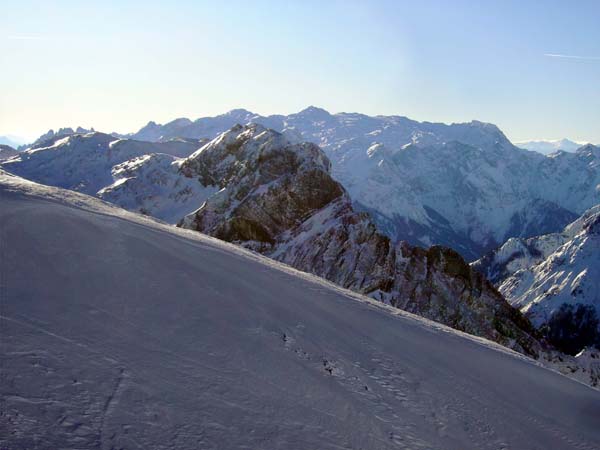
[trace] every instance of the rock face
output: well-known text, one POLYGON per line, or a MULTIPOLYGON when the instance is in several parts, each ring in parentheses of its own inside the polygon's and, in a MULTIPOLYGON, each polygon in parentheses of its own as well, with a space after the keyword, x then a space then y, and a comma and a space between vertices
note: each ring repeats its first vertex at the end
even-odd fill
POLYGON ((536 355, 541 348, 529 323, 518 311, 511 307, 484 277, 470 268, 460 255, 449 249, 437 246, 424 250, 404 242, 397 245, 379 231, 366 213, 356 212, 346 191, 329 175, 330 163, 318 147, 311 143, 293 144, 283 135, 256 125, 234 127, 189 157, 181 166, 181 171, 188 177, 195 177, 204 185, 215 185, 221 190, 212 196, 196 211, 184 219, 180 225, 253 249, 301 270, 313 273, 344 287, 363 293, 390 304, 470 333, 487 338, 527 354, 536 355))
MULTIPOLYGON (((395 240, 405 240, 413 244, 427 247, 434 244, 450 246, 470 260, 477 259, 511 237, 528 237, 559 231, 590 207, 600 203, 600 148, 586 146, 573 153, 560 152, 547 156, 515 147, 495 125, 475 121, 448 125, 439 123, 419 122, 398 116, 369 116, 353 113, 331 114, 320 108, 311 107, 295 114, 263 117, 244 110, 236 110, 220 116, 199 119, 193 122, 178 121, 162 126, 156 124, 155 137, 183 136, 212 138, 237 123, 254 122, 320 146, 332 162, 332 176, 344 186, 357 208, 370 212, 379 229, 395 240)), ((142 139, 149 135, 142 130, 133 137, 142 139)))
POLYGON ((473 267, 492 279, 507 300, 527 315, 536 327, 543 327, 560 308, 563 304, 592 306, 600 316, 600 205, 587 211, 579 218, 566 227, 561 233, 555 233, 527 239, 511 239, 500 248, 474 263, 473 267))

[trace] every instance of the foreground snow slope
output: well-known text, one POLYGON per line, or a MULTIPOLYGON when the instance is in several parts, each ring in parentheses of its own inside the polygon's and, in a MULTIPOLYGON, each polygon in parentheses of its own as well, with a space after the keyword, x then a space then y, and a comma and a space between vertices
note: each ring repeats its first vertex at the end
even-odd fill
POLYGON ((214 448, 383 449, 388 448, 497 449, 599 448, 600 394, 590 388, 533 364, 529 359, 489 343, 392 309, 211 238, 169 227, 115 208, 83 195, 32 183, 0 173, 2 308, 1 326, 3 361, 1 384, 0 448, 96 448, 159 449, 214 448))

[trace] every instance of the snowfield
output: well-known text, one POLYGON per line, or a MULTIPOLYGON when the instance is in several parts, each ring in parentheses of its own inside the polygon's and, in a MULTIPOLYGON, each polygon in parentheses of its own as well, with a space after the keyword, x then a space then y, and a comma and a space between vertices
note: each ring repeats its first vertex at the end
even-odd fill
POLYGON ((17 449, 97 448, 152 449, 535 449, 600 449, 600 393, 499 346, 391 308, 223 242, 129 213, 85 195, 40 185, 0 172, 0 325, 2 354, 0 448, 17 449))

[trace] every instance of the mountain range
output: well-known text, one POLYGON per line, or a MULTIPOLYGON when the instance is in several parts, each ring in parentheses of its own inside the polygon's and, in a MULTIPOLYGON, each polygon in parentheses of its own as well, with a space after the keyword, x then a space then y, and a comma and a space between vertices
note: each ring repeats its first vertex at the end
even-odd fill
MULTIPOLYGON (((478 265, 473 271, 456 252, 435 243, 442 242, 468 253, 458 229, 468 225, 470 230, 481 229, 483 221, 497 227, 514 210, 507 235, 539 235, 560 229, 577 217, 573 204, 594 204, 598 196, 598 148, 587 144, 574 154, 560 153, 547 157, 515 148, 495 126, 478 122, 452 125, 421 123, 398 117, 376 117, 348 114, 332 115, 314 107, 294 115, 263 118, 242 110, 200 121, 179 120, 163 126, 152 123, 128 138, 84 130, 53 133, 2 166, 8 171, 42 183, 77 190, 129 209, 236 243, 389 304, 479 336, 485 337, 550 363, 567 361, 567 368, 588 382, 595 369, 582 369, 581 363, 556 357, 533 328, 477 271, 490 275, 478 265), (425 234, 417 239, 414 227, 392 232, 397 223, 381 212, 393 204, 406 207, 420 204, 436 226, 416 228, 425 234), (370 142, 364 131, 378 125, 385 131, 373 134, 388 145, 410 127, 411 142, 392 152, 383 142, 370 142), (193 134, 212 135, 230 122, 245 122, 252 125, 234 125, 210 141, 188 137, 193 134), (282 132, 257 124, 270 121, 282 132), (322 150, 311 141, 320 140, 329 151, 322 150), (365 207, 365 196, 375 207, 365 207), (439 211, 455 218, 449 222, 439 211), (305 140, 308 130, 312 130, 312 139, 305 140), (401 183, 406 191, 394 190, 401 183), (478 225, 473 214, 483 219, 478 225)), ((497 284, 515 308, 522 308, 497 284)))
POLYGON ((355 210, 348 192, 330 174, 331 162, 316 144, 295 142, 289 136, 256 124, 236 125, 185 158, 176 158, 172 153, 187 154, 199 145, 197 141, 171 139, 155 143, 116 138, 99 132, 59 136, 46 147, 31 149, 3 165, 6 170, 35 181, 98 196, 119 206, 243 245, 301 270, 316 274, 347 288, 366 294, 383 302, 421 315, 461 330, 499 342, 521 352, 537 357, 542 349, 529 323, 498 294, 494 288, 456 253, 443 247, 434 247, 426 251, 401 243, 396 244, 378 230, 368 214, 355 210))
POLYGON ((580 342, 572 349, 573 353, 578 352, 584 345, 600 345, 600 332, 597 332, 600 312, 600 205, 589 210, 559 233, 554 233, 526 239, 512 238, 499 248, 474 263, 473 267, 484 274, 497 285, 499 290, 512 305, 520 309, 538 329, 552 327, 560 317, 570 309, 588 315, 579 319, 581 323, 572 325, 578 335, 584 327, 590 328, 587 336, 580 337, 580 342))
POLYGON ((394 240, 405 240, 415 245, 428 246, 435 244, 450 246, 470 260, 479 258, 511 237, 528 237, 558 231, 591 207, 600 202, 600 176, 598 172, 598 147, 589 145, 572 154, 561 153, 548 157, 515 147, 496 126, 476 121, 451 125, 415 121, 399 116, 370 116, 354 113, 331 114, 320 108, 310 107, 296 114, 263 117, 245 110, 235 110, 223 115, 195 120, 178 119, 165 125, 150 123, 131 136, 136 139, 158 141, 178 136, 209 139, 239 123, 255 122, 284 133, 295 140, 312 142, 320 146, 332 162, 332 174, 348 191, 357 208, 371 213, 379 228, 394 240))
POLYGON ((536 140, 515 142, 515 145, 526 150, 535 151, 547 155, 559 151, 574 152, 585 144, 577 142, 565 138, 558 140, 536 140))
POLYGON ((25 144, 26 144, 26 140, 20 137, 11 135, 2 135, 4 136, 0 136, 0 145, 4 145, 9 146, 16 149, 17 148, 25 144))
MULTIPOLYGON (((191 120, 183 118, 161 125, 151 121, 137 132, 126 136, 110 134, 139 141, 160 142, 172 139, 212 139, 237 124, 258 123, 285 134, 292 141, 312 142, 320 146, 332 162, 332 174, 348 191, 356 208, 370 213, 380 229, 394 241, 405 240, 413 245, 426 246, 437 244, 452 247, 469 260, 475 260, 512 237, 529 237, 559 231, 589 208, 600 202, 600 176, 598 172, 598 147, 587 145, 572 153, 560 152, 549 157, 515 147, 496 126, 476 121, 451 125, 415 121, 399 116, 370 116, 354 113, 331 114, 320 108, 310 107, 296 114, 261 116, 240 108, 222 115, 191 120)), ((47 146, 49 139, 81 131, 66 128, 41 137, 33 147, 47 146)))

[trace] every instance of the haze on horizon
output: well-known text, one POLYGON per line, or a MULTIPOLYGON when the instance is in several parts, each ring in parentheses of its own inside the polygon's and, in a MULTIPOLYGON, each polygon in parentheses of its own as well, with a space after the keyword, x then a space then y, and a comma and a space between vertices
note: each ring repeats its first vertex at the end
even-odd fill
POLYGON ((452 122, 479 120, 496 124, 514 141, 569 138, 578 141, 600 143, 600 30, 597 26, 600 3, 589 0, 573 4, 557 1, 450 2, 434 1, 317 2, 233 1, 219 4, 188 1, 156 2, 140 1, 89 3, 70 1, 47 2, 10 0, 3 5, 4 27, 0 37, 0 83, 3 89, 0 104, 0 135, 20 135, 30 139, 52 128, 79 125, 105 131, 131 132, 152 120, 164 123, 178 117, 198 118, 242 107, 263 115, 296 112, 312 104, 334 112, 404 115, 417 120, 452 122))

